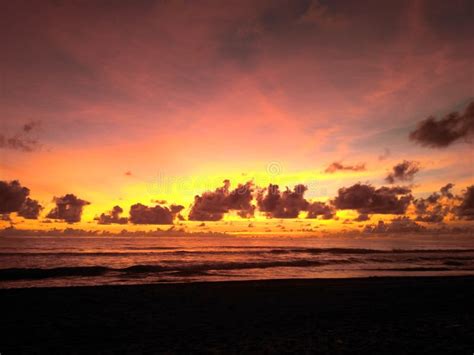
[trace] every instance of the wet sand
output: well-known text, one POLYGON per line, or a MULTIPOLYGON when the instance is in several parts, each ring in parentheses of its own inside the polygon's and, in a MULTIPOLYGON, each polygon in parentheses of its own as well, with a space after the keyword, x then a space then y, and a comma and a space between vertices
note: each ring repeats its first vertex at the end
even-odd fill
POLYGON ((78 354, 107 353, 243 353, 277 353, 286 352, 309 353, 431 353, 461 353, 472 354, 474 350, 474 277, 415 277, 405 278, 286 280, 123 286, 111 286, 60 288, 43 288, 0 290, 1 323, 0 328, 0 353, 4 355, 22 353, 74 353, 78 354))

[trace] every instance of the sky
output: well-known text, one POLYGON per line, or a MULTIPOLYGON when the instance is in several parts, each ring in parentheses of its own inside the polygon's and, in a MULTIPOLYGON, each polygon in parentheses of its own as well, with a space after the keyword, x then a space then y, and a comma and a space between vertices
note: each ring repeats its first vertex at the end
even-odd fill
POLYGON ((435 1, 324 1, 320 0, 256 1, 53 0, 19 1, 0 3, 1 30, 0 161, 0 211, 4 216, 0 226, 20 228, 77 228, 128 229, 178 225, 183 229, 251 232, 280 231, 286 222, 291 230, 325 228, 376 228, 379 220, 415 225, 470 224, 474 218, 474 159, 472 139, 474 132, 474 4, 471 0, 435 1), (239 183, 250 193, 234 193, 239 183), (280 186, 275 193, 268 184, 280 186))

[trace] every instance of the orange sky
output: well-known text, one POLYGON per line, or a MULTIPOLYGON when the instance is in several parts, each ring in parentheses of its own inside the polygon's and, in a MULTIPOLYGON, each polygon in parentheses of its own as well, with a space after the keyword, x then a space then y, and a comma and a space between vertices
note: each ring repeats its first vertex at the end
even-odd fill
MULTIPOLYGON (((456 1, 454 6, 441 1, 346 2, 310 1, 165 1, 136 1, 4 2, 1 7, 2 24, 2 93, 0 99, 1 136, 35 141, 30 151, 0 143, 0 181, 19 180, 44 207, 38 220, 25 220, 11 213, 17 228, 63 228, 69 225, 59 222, 43 223, 48 212, 55 206, 52 198, 71 193, 89 202, 75 228, 124 229, 124 225, 98 226, 93 218, 119 204, 127 217, 130 206, 138 202, 151 207, 156 199, 183 205, 185 219, 196 194, 219 187, 228 178, 233 186, 252 180, 261 188, 276 182, 282 190, 300 183, 309 186, 304 198, 326 202, 336 198, 339 189, 360 182, 380 187, 394 166, 406 160, 419 163, 419 171, 410 179, 396 183, 410 187, 415 198, 426 197, 448 183, 454 183, 453 193, 460 196, 474 181, 473 146, 464 137, 438 149, 424 146, 407 138, 420 122, 432 114, 439 119, 453 111, 463 112, 474 98, 473 23, 469 15, 470 1, 456 1), (365 163, 364 171, 342 170, 332 174, 324 171, 333 161, 352 166, 365 163), (22 125, 36 122, 29 132, 22 125)), ((250 221, 227 214, 222 222, 205 222, 206 228, 231 231, 279 230, 280 219, 267 220, 259 211, 250 221)), ((342 222, 357 217, 357 211, 338 210, 339 220, 310 220, 311 228, 349 228, 342 222)), ((195 231, 201 222, 183 221, 185 227, 195 231)), ((367 224, 395 216, 375 214, 367 224)), ((128 223, 125 228, 139 228, 128 223)))

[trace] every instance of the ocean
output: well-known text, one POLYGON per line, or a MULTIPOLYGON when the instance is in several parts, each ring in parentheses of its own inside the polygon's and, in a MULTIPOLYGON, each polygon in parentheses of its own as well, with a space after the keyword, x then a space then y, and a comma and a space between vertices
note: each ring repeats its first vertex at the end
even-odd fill
POLYGON ((20 236, 0 237, 0 288, 46 287, 100 285, 135 284, 271 279, 308 278, 347 278, 377 276, 395 276, 474 275, 474 240, 473 236, 449 235, 424 235, 380 236, 275 237, 261 236, 249 237, 214 235, 210 236, 158 236, 134 237, 107 236, 93 237, 89 236, 33 237, 20 236))

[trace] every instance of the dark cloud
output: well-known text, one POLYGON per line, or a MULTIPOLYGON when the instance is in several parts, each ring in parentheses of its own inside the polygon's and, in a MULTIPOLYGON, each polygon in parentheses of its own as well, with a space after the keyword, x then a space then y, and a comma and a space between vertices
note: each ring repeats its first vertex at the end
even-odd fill
POLYGON ((270 2, 270 5, 262 13, 259 20, 264 30, 273 33, 277 34, 288 29, 291 25, 299 24, 304 15, 311 9, 312 0, 279 0, 270 2))
POLYGON ((352 165, 343 165, 342 163, 338 162, 334 162, 328 166, 325 171, 327 173, 333 173, 337 171, 362 171, 366 170, 366 167, 364 163, 351 166, 352 165))
POLYGON ((420 170, 419 163, 414 161, 410 161, 404 160, 403 162, 398 164, 394 166, 392 171, 385 179, 388 183, 392 184, 398 181, 412 181, 416 173, 420 170))
POLYGON ((172 214, 176 215, 181 212, 184 208, 185 207, 181 205, 177 205, 173 204, 169 207, 172 214))
POLYGON ((29 194, 29 189, 23 186, 16 180, 10 182, 0 181, 0 214, 6 214, 19 211, 26 199, 29 194))
POLYGON ((157 205, 152 207, 147 206, 140 203, 138 203, 131 206, 129 214, 129 221, 134 224, 173 224, 173 221, 177 215, 185 207, 180 205, 173 205, 169 207, 157 205))
POLYGON ((413 203, 415 207, 416 221, 432 223, 441 223, 451 210, 451 208, 448 202, 455 197, 450 190, 455 184, 449 183, 440 188, 439 194, 438 192, 433 193, 426 198, 419 198, 414 200, 413 203))
POLYGON ((336 212, 333 206, 327 204, 322 202, 311 202, 307 207, 307 218, 316 218, 320 216, 324 219, 332 219, 335 215, 336 212))
POLYGON ((456 210, 456 215, 461 219, 470 220, 474 220, 474 185, 468 186, 462 197, 462 201, 460 205, 456 210))
POLYGON ((132 172, 131 171, 127 171, 123 174, 126 176, 132 176, 132 172))
POLYGON ((51 210, 46 217, 52 219, 62 220, 68 223, 72 223, 79 222, 81 218, 83 207, 90 204, 90 202, 80 199, 73 194, 66 194, 65 196, 59 197, 54 198, 54 202, 56 203, 56 207, 51 210))
POLYGON ((153 203, 162 205, 167 204, 167 201, 166 200, 152 199, 151 202, 153 203))
POLYGON ((392 219, 388 224, 383 221, 379 221, 377 225, 366 225, 364 231, 370 233, 406 233, 421 232, 426 230, 426 228, 420 225, 406 216, 403 216, 392 219))
POLYGON ((438 120, 431 116, 420 122, 415 130, 410 133, 409 138, 413 141, 423 146, 435 148, 441 148, 446 147, 461 139, 470 140, 474 135, 474 101, 468 105, 463 113, 453 112, 438 120))
POLYGON ((353 220, 356 221, 361 222, 370 220, 370 216, 367 214, 362 214, 364 213, 360 214, 353 220))
POLYGON ((98 222, 98 224, 127 224, 128 220, 129 219, 125 217, 121 217, 119 216, 123 213, 123 209, 119 206, 117 205, 112 208, 112 210, 106 213, 102 213, 99 217, 95 218, 98 222))
POLYGON ((470 0, 456 0, 451 2, 447 2, 443 0, 430 0, 421 5, 424 11, 424 19, 425 23, 430 29, 439 39, 449 41, 456 41, 465 40, 472 41, 472 33, 474 33, 474 24, 472 20, 472 15, 474 12, 474 3, 470 0))
POLYGON ((453 198, 454 196, 450 191, 454 186, 454 184, 453 183, 449 183, 442 187, 441 187, 440 191, 442 196, 444 196, 448 198, 453 198))
POLYGON ((435 205, 431 210, 419 215, 416 217, 416 221, 422 222, 433 223, 442 223, 446 214, 440 205, 435 205))
POLYGON ((268 2, 264 1, 258 2, 241 2, 240 6, 245 7, 250 5, 252 14, 241 18, 236 17, 226 22, 223 27, 219 26, 217 40, 219 52, 226 60, 231 60, 247 67, 254 67, 258 64, 264 49, 275 51, 288 50, 302 41, 303 37, 312 37, 310 29, 315 29, 315 24, 310 20, 312 11, 319 13, 324 10, 312 0, 278 0, 268 2))
POLYGON ((10 182, 0 181, 0 215, 9 215, 10 213, 17 212, 19 216, 21 216, 27 219, 37 219, 39 214, 43 208, 37 201, 28 197, 30 192, 28 188, 24 187, 16 180, 10 182))
POLYGON ((358 183, 350 187, 339 189, 336 197, 333 202, 335 207, 342 210, 347 209, 357 210, 360 214, 404 214, 412 199, 411 190, 404 187, 381 187, 377 189, 370 185, 358 183))
POLYGON ((230 180, 225 180, 223 186, 213 191, 208 191, 200 195, 195 196, 194 202, 192 206, 188 217, 189 220, 206 221, 217 221, 222 219, 225 213, 232 211, 235 211, 240 217, 247 218, 254 216, 255 206, 252 204, 254 187, 252 182, 248 182, 245 184, 239 184, 235 190, 230 191, 230 180))
POLYGON ((37 219, 40 213, 43 209, 44 208, 43 206, 39 204, 39 202, 28 197, 24 202, 18 212, 18 215, 26 219, 37 219))
POLYGON ((276 218, 297 218, 301 211, 306 211, 309 205, 308 201, 304 198, 304 194, 307 189, 307 187, 303 185, 296 185, 292 192, 288 187, 285 191, 280 192, 278 185, 274 185, 270 184, 268 187, 260 191, 257 196, 257 203, 259 210, 266 213, 267 217, 276 218))

